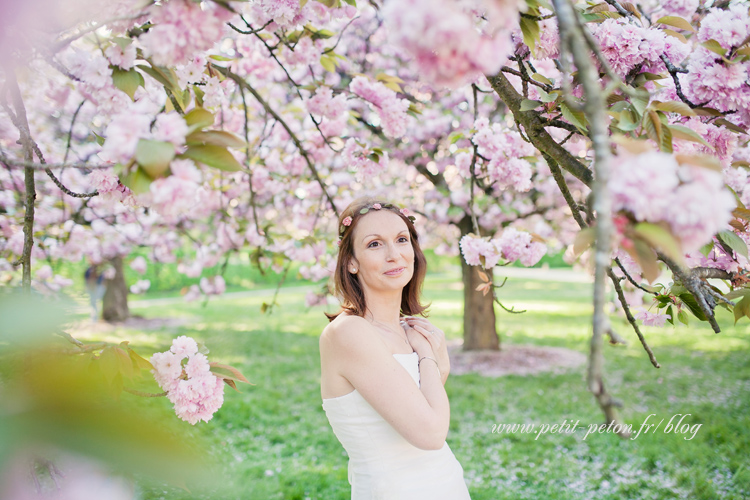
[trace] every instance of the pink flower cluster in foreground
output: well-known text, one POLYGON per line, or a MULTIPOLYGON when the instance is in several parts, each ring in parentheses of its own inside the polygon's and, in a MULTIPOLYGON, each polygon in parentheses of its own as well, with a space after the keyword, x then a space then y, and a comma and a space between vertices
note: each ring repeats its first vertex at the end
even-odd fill
POLYGON ((460 249, 467 264, 475 266, 481 264, 480 256, 485 258, 484 268, 489 269, 495 267, 502 257, 510 263, 518 260, 525 266, 534 266, 546 253, 546 245, 537 241, 532 241, 532 235, 527 232, 523 232, 511 227, 507 227, 500 236, 489 240, 471 235, 464 235, 459 242, 460 249))
POLYGON ((452 0, 389 0, 383 9, 385 24, 390 30, 390 40, 394 45, 404 48, 413 55, 420 72, 429 81, 439 86, 457 87, 469 82, 481 74, 494 74, 500 69, 513 48, 510 37, 510 30, 518 21, 518 3, 511 1, 497 0, 478 3, 485 7, 482 12, 467 12, 460 3, 452 0), (484 14, 488 19, 486 31, 479 31, 476 21, 480 18, 475 14, 484 14))
POLYGON ((624 210, 631 213, 636 220, 656 223, 664 221, 669 224, 672 234, 681 240, 683 252, 689 253, 700 248, 717 232, 725 227, 732 218, 732 210, 737 206, 733 196, 726 188, 721 173, 704 168, 686 165, 680 166, 673 155, 660 152, 650 152, 637 155, 619 155, 613 162, 609 188, 612 194, 612 212, 624 210))
POLYGON ((150 28, 148 32, 139 37, 147 57, 151 57, 157 65, 169 66, 186 62, 197 53, 210 49, 221 37, 224 27, 224 23, 232 17, 232 13, 215 2, 196 2, 185 0, 172 0, 162 3, 153 9, 151 19, 155 26, 150 28))
POLYGON ((224 392, 224 381, 210 372, 210 365, 205 355, 198 352, 198 346, 195 340, 186 336, 180 336, 174 340, 169 351, 154 354, 150 360, 154 368, 152 372, 159 386, 168 393, 167 396, 174 406, 175 411, 178 417, 194 425, 200 420, 209 421, 213 415, 223 404, 224 392))
POLYGON ((405 99, 399 99, 395 91, 390 89, 380 82, 374 82, 363 76, 357 76, 351 82, 349 88, 355 94, 374 105, 380 118, 383 132, 387 137, 396 138, 401 137, 406 132, 406 128, 408 116, 409 101, 405 99))

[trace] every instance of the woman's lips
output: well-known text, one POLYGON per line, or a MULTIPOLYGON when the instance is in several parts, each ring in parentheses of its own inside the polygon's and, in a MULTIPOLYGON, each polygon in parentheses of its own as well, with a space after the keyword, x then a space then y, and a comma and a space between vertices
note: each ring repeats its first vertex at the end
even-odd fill
POLYGON ((383 273, 387 275, 393 276, 401 274, 404 271, 405 267, 404 269, 403 267, 396 270, 383 273))

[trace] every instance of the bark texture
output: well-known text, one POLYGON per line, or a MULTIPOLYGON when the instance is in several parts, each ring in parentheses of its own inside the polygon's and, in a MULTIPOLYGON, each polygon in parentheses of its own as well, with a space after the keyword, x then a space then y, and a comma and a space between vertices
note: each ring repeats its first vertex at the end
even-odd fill
POLYGON ((105 321, 112 322, 118 322, 126 320, 130 315, 127 301, 128 293, 128 288, 125 281, 122 258, 118 256, 114 258, 110 261, 115 270, 115 275, 113 279, 105 281, 106 285, 106 290, 103 299, 103 312, 102 316, 105 321))

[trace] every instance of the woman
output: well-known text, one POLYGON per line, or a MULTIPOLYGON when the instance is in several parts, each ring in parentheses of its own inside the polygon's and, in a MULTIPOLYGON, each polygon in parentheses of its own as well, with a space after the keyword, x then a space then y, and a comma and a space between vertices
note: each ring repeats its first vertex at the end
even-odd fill
POLYGON ((450 418, 449 402, 444 387, 450 368, 444 333, 426 319, 413 317, 426 311, 419 300, 426 269, 426 261, 418 243, 418 237, 407 210, 370 198, 360 198, 348 206, 340 218, 339 254, 334 278, 336 294, 342 299, 342 311, 333 315, 326 314, 330 320, 320 337, 322 405, 335 434, 349 455, 348 468, 353 500, 470 500, 461 467, 446 442, 450 418))

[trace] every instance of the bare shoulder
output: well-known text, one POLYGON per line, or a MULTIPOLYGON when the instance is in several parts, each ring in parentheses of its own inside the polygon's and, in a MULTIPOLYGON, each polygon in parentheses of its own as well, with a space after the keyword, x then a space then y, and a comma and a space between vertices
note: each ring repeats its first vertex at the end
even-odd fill
POLYGON ((351 357, 358 357, 358 355, 369 355, 376 354, 382 350, 384 354, 387 346, 373 333, 374 327, 366 320, 360 316, 340 314, 324 328, 320 338, 320 344, 321 352, 326 352, 332 354, 346 354, 351 357))

